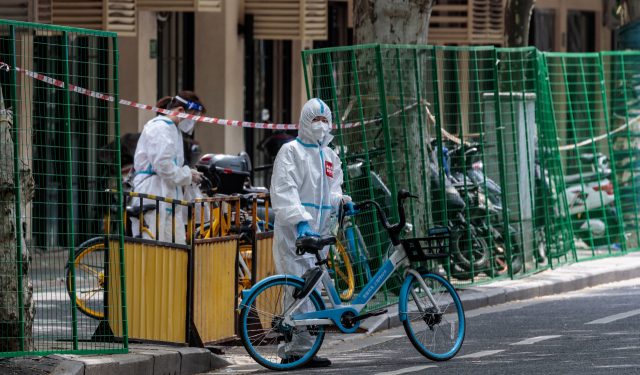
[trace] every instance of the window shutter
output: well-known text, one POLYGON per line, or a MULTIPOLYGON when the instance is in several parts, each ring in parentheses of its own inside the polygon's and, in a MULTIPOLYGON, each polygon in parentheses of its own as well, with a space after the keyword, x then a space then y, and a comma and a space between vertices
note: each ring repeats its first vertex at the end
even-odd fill
POLYGON ((0 6, 0 19, 4 19, 25 22, 29 22, 50 23, 50 5, 47 7, 51 0, 2 0, 0 6), (44 12, 44 17, 39 17, 39 11, 41 7, 44 12), (49 19, 47 19, 47 15, 49 15, 49 19))
POLYGON ((328 8, 326 0, 245 0, 245 13, 253 15, 254 38, 259 39, 288 40, 298 40, 302 39, 321 40, 327 39, 327 16, 328 8))
POLYGON ((504 29, 504 9, 506 5, 504 0, 462 0, 454 4, 433 5, 428 34, 428 43, 437 45, 450 44, 464 45, 475 44, 487 44, 502 45, 504 29))
POLYGON ((136 36, 136 0, 52 0, 52 6, 51 19, 53 24, 57 25, 107 31, 117 32, 120 36, 136 36))
POLYGON ((194 12, 198 11, 203 12, 220 12, 221 10, 222 0, 137 0, 138 9, 146 11, 179 12, 194 12))

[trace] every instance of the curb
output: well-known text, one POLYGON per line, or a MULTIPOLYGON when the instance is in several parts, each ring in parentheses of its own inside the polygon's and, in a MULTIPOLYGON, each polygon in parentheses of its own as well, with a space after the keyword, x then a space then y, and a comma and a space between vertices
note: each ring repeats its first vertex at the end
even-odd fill
MULTIPOLYGON (((521 279, 500 281, 484 285, 467 288, 476 292, 462 295, 461 300, 464 310, 468 311, 505 303, 571 292, 603 284, 627 280, 640 277, 640 252, 617 257, 598 259, 597 267, 590 267, 591 261, 573 264, 551 270, 546 270, 521 279)), ((368 330, 363 336, 398 327, 402 325, 399 319, 397 303, 388 307, 390 312, 380 316, 368 319, 360 326, 368 330)))
POLYGON ((207 349, 202 348, 172 347, 163 347, 159 346, 147 347, 135 344, 128 354, 103 355, 89 356, 63 355, 54 354, 45 357, 37 356, 29 356, 13 358, 0 361, 0 373, 6 370, 18 373, 32 373, 28 370, 41 370, 37 373, 56 375, 189 375, 206 373, 213 370, 218 370, 234 364, 221 357, 212 353, 207 349))

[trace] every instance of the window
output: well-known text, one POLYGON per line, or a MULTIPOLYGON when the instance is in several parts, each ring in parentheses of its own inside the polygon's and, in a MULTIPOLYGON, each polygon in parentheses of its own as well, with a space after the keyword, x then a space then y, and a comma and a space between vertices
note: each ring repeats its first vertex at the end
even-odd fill
POLYGON ((194 90, 194 13, 188 12, 158 12, 157 17, 157 85, 157 93, 158 99, 167 96, 173 96, 184 90, 194 90))

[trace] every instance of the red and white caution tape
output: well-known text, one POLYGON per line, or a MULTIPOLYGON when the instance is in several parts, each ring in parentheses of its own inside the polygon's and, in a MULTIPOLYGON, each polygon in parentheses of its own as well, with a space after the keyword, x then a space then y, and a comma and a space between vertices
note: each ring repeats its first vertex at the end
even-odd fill
MULTIPOLYGON (((281 124, 259 123, 229 120, 192 115, 168 110, 147 105, 120 99, 119 104, 161 113, 202 122, 231 126, 264 129, 298 130, 298 124, 281 124)), ((15 70, 33 78, 61 88, 65 88, 65 82, 15 66, 15 70)), ((115 98, 112 96, 85 89, 71 84, 69 84, 69 90, 92 97, 108 101, 114 102, 115 98)), ((371 123, 379 122, 383 118, 377 118, 369 121, 342 124, 341 128, 349 128, 371 123)), ((416 102, 391 114, 389 117, 394 116, 419 104, 420 103, 416 102)), ((0 69, 6 69, 7 71, 12 68, 6 63, 0 62, 0 69)), ((333 128, 338 128, 335 123, 333 128)))

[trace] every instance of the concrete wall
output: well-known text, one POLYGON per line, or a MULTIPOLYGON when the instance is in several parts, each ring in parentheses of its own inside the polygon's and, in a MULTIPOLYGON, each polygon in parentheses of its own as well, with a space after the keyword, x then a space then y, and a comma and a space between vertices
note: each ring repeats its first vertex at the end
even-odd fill
MULTIPOLYGON (((150 39, 157 39, 157 21, 155 12, 138 12, 138 32, 136 37, 118 37, 119 63, 119 78, 120 98, 127 100, 150 105, 155 105, 157 101, 157 59, 150 59, 150 39)), ((155 112, 120 105, 120 119, 121 135, 140 132, 145 123, 155 116, 155 112)))
POLYGON ((302 66, 301 51, 312 49, 314 43, 310 40, 292 40, 292 87, 291 112, 292 114, 291 119, 292 123, 297 123, 299 120, 299 115, 303 106, 307 101, 306 87, 304 77, 304 67, 302 66))
MULTIPOLYGON (((207 109, 207 116, 232 120, 244 120, 244 40, 242 35, 238 35, 238 22, 240 7, 240 0, 225 0, 222 4, 222 12, 218 13, 199 12, 195 14, 195 43, 197 47, 195 51, 195 91, 202 101, 207 109)), ((197 122, 195 130, 195 135, 201 146, 203 153, 217 153, 236 154, 244 149, 244 133, 243 128, 197 122)))

